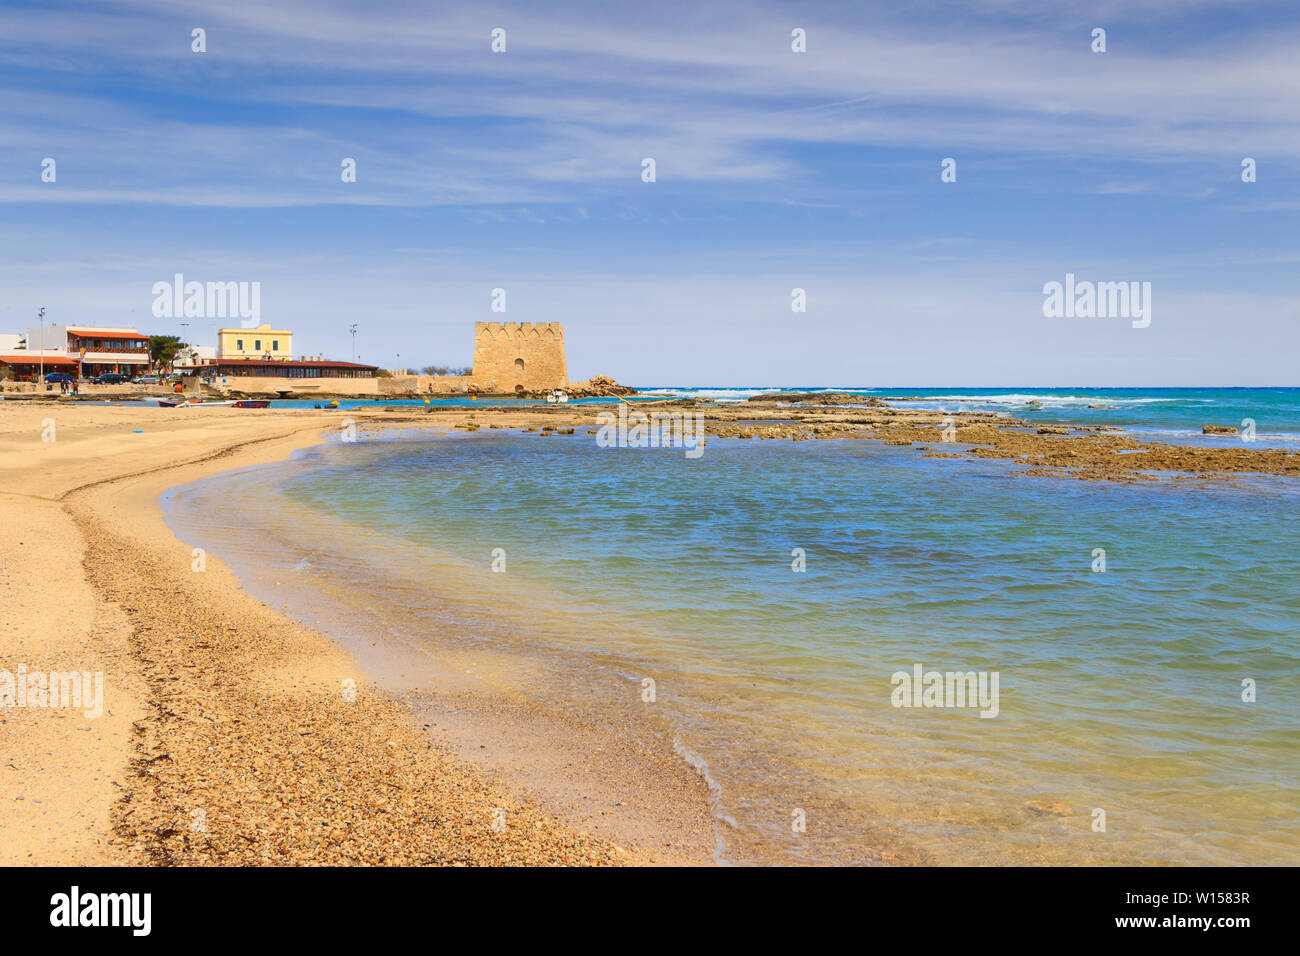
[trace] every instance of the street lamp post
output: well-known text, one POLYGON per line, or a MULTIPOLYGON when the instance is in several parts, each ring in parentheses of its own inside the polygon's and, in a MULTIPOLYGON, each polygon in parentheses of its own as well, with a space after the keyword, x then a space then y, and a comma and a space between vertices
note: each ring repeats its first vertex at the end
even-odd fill
POLYGON ((46 310, 43 306, 38 310, 38 318, 40 325, 40 333, 38 346, 40 350, 39 360, 39 369, 40 367, 38 382, 44 382, 43 359, 44 342, 43 329, 43 320, 46 310))
POLYGON ((349 329, 352 337, 352 360, 354 364, 356 361, 355 336, 358 328, 357 324, 352 324, 349 329))

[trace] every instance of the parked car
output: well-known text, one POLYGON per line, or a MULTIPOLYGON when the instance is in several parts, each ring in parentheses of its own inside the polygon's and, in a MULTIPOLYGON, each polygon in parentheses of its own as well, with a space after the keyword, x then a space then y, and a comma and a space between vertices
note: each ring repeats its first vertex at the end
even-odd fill
POLYGON ((44 380, 47 383, 59 383, 66 382, 71 383, 73 380, 72 376, 61 372, 52 372, 45 375, 44 380))
POLYGON ((111 384, 121 384, 130 381, 126 375, 118 373, 104 373, 93 378, 91 382, 98 385, 111 384))
POLYGON ((148 375, 143 375, 133 380, 133 384, 142 385, 158 385, 163 383, 157 375, 147 374, 148 375))

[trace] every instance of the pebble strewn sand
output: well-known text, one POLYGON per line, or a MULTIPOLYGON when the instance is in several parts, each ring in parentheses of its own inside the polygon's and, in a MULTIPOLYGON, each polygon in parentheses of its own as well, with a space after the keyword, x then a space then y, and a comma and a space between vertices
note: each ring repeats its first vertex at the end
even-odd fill
POLYGON ((431 743, 401 707, 358 682, 354 701, 345 700, 343 680, 327 673, 340 665, 316 646, 321 638, 247 598, 216 607, 183 577, 200 575, 120 541, 90 509, 75 502, 71 509, 81 530, 100 543, 85 569, 98 594, 123 606, 134 629, 131 644, 148 689, 146 715, 132 723, 133 753, 121 800, 113 809, 113 830, 129 862, 170 864, 455 864, 611 864, 641 859, 613 844, 573 831, 492 786, 473 769, 431 743))
POLYGON ((176 540, 162 522, 156 498, 166 488, 216 470, 273 459, 317 440, 330 415, 250 416, 218 408, 181 420, 172 410, 34 405, 0 411, 0 451, 4 465, 0 470, 0 516, 27 529, 1 563, 5 588, 17 588, 24 613, 3 621, 0 667, 104 669, 108 712, 96 720, 63 710, 6 708, 0 712, 0 747, 7 757, 0 779, 0 861, 7 863, 242 865, 603 865, 699 861, 711 847, 682 855, 623 846, 552 818, 432 740, 398 701, 373 693, 351 659, 319 634, 290 621, 248 596, 215 557, 195 572, 190 547, 176 540), (56 441, 40 441, 49 417, 56 421, 56 441), (347 680, 356 681, 355 700, 344 697, 347 680))
MULTIPOLYGON (((0 402, 0 515, 10 539, 0 553, 0 582, 7 604, 0 621, 0 668, 103 670, 108 705, 104 716, 92 720, 68 711, 2 708, 0 716, 0 864, 590 864, 702 862, 713 848, 680 840, 654 849, 590 835, 539 810, 425 734, 408 708, 370 691, 352 659, 319 634, 293 623, 243 592, 231 573, 211 557, 203 573, 193 571, 191 551, 163 524, 156 499, 168 488, 220 470, 281 458, 351 418, 364 432, 389 427, 520 428, 537 437, 589 436, 598 409, 580 406, 419 408, 340 411, 103 407, 71 402, 0 402), (356 680, 356 700, 344 699, 343 681, 356 680)), ((725 406, 683 401, 655 403, 658 410, 692 410, 703 414, 708 435, 748 438, 877 439, 935 457, 1005 458, 1024 466, 1014 473, 1125 481, 1245 474, 1300 475, 1300 454, 1234 444, 1212 448, 1143 443, 1100 426, 1064 429, 982 414, 943 414, 841 402, 796 406, 761 400, 725 406), (953 418, 955 443, 942 443, 941 428, 953 418)), ((698 822, 680 830, 700 844, 698 822)))

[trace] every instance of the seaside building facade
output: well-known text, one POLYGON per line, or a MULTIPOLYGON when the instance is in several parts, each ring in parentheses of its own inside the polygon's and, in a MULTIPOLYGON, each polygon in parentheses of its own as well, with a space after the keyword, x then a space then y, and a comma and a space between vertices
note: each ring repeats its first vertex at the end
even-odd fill
POLYGON ((292 360, 292 331, 285 329, 272 329, 268 323, 254 328, 223 328, 218 330, 217 359, 292 360))
POLYGON ((564 329, 560 323, 510 323, 476 322, 472 380, 484 391, 502 393, 550 390, 568 385, 564 340, 564 329))
POLYGON ((311 392, 349 394, 378 394, 378 367, 356 363, 302 357, 298 360, 288 358, 277 360, 229 358, 220 358, 179 369, 184 374, 198 375, 205 383, 240 392, 272 394, 291 392, 311 392))
POLYGON ((272 395, 299 392, 370 395, 379 393, 378 367, 352 362, 326 360, 319 356, 302 355, 295 359, 292 354, 293 331, 264 324, 255 328, 225 328, 218 330, 218 344, 215 350, 200 346, 193 346, 181 351, 176 369, 184 375, 196 376, 204 383, 220 390, 272 395))
POLYGON ((196 366, 202 364, 209 364, 217 359, 217 348, 210 346, 204 346, 188 345, 177 353, 174 363, 175 367, 188 366, 196 366))
POLYGON ((92 377, 109 371, 135 377, 150 369, 149 336, 133 328, 50 325, 28 330, 22 349, 6 349, 0 356, 0 364, 9 376, 21 381, 35 381, 43 368, 46 372, 59 371, 81 377, 92 377))
POLYGON ((547 392, 569 386, 565 353, 564 328, 560 323, 514 323, 476 322, 472 370, 467 375, 415 375, 395 370, 390 378, 381 380, 381 391, 396 393, 413 392, 436 394, 515 394, 547 392))

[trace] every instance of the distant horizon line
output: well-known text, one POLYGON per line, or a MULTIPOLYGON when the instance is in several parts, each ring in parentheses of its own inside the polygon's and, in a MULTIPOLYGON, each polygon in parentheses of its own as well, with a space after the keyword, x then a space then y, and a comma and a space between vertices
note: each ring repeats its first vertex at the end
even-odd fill
POLYGON ((1139 389, 1193 390, 1200 389, 1266 389, 1295 390, 1300 389, 1300 385, 1082 385, 983 385, 979 386, 963 385, 878 385, 874 386, 852 385, 736 385, 718 384, 696 385, 631 385, 640 389, 667 389, 671 388, 755 390, 759 391, 777 389, 841 389, 847 391, 870 391, 910 389, 925 390, 949 389, 962 390, 994 390, 1011 391, 1077 389, 1091 390, 1128 388, 1139 389))

